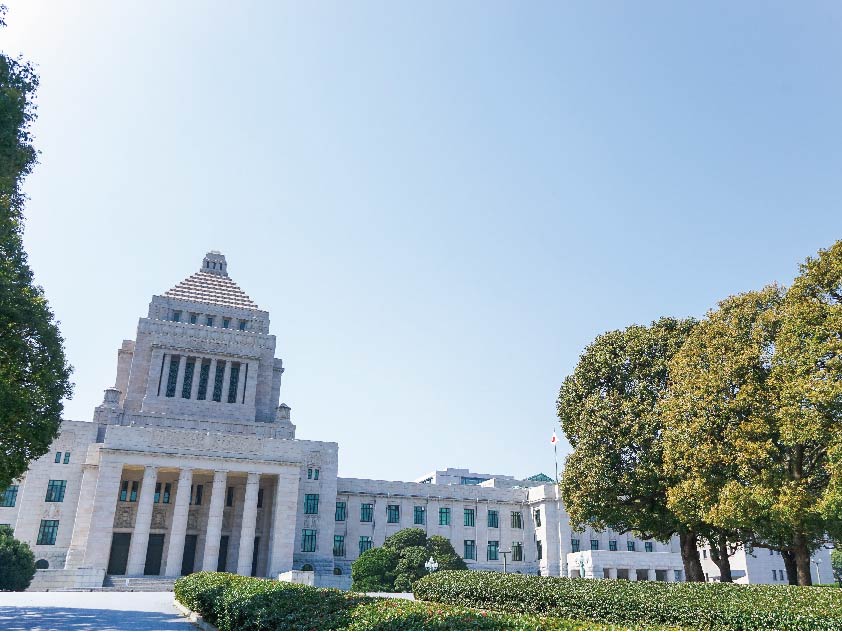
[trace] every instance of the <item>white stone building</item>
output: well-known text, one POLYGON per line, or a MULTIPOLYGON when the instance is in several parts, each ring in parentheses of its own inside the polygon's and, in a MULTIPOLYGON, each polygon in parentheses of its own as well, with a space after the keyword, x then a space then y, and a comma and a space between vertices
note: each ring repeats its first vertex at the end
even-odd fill
POLYGON ((147 316, 139 320, 136 339, 124 341, 117 353, 117 377, 90 421, 65 421, 49 453, 34 462, 25 476, 0 494, 0 524, 8 524, 35 552, 39 571, 31 589, 101 586, 106 577, 174 577, 197 570, 222 570, 271 578, 288 571, 313 571, 316 585, 349 587, 351 563, 367 548, 380 546, 387 536, 405 527, 423 527, 429 535, 445 535, 471 568, 550 575, 681 581, 683 570, 677 542, 663 544, 610 533, 573 533, 553 481, 542 474, 526 480, 454 469, 433 472, 412 482, 338 478, 338 444, 296 439, 288 405, 279 404, 283 362, 275 357, 276 339, 269 332, 269 314, 260 309, 228 275, 226 257, 214 251, 206 255, 199 271, 151 301, 147 316))

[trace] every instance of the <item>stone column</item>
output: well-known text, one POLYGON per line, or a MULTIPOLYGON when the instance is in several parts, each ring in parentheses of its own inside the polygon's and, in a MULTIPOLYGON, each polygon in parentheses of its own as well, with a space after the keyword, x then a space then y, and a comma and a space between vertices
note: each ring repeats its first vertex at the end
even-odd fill
POLYGON ((178 368, 176 385, 174 397, 177 398, 181 398, 183 387, 184 377, 187 357, 186 354, 181 354, 179 360, 179 366, 178 368))
POLYGON ((239 371, 238 378, 236 403, 243 403, 244 399, 244 383, 246 371, 247 363, 241 361, 239 371))
POLYGON ((170 536, 170 542, 167 555, 165 575, 169 577, 176 577, 181 575, 181 571, 187 525, 192 477, 192 469, 181 469, 176 489, 176 491, 170 536))
POLYGON ((195 357, 194 362, 193 379, 191 393, 191 400, 196 401, 198 394, 202 362, 202 357, 195 357))
MULTIPOLYGON (((100 469, 93 465, 85 464, 81 481, 79 499, 77 506, 71 539, 65 564, 65 569, 74 569, 79 567, 83 564, 87 542, 96 495, 97 481, 100 469)), ((115 493, 114 501, 116 504, 117 498, 115 493)))
POLYGON ((260 474, 256 472, 249 472, 247 479, 242 519, 237 568, 237 574, 249 576, 251 572, 257 512, 257 499, 259 486, 260 474))
POLYGON ((221 403, 228 403, 229 390, 230 380, 230 376, 232 364, 233 362, 229 361, 225 363, 225 367, 223 377, 221 400, 221 403))
POLYGON ((131 538, 126 575, 142 575, 144 570, 154 501, 154 491, 157 478, 157 466, 146 466, 143 477, 133 533, 131 538))
POLYGON ((218 362, 216 358, 212 358, 209 369, 208 383, 206 388, 205 399, 204 401, 213 402, 213 392, 215 380, 215 375, 217 363, 218 362))
MULTIPOLYGON (((279 474, 273 502, 273 511, 268 569, 268 576, 275 579, 281 573, 292 570, 295 538, 299 475, 297 469, 291 469, 279 474)), ((320 507, 320 511, 331 511, 330 507, 320 507)), ((346 548, 351 544, 346 541, 346 548)))
POLYGON ((227 471, 215 471, 214 473, 211 497, 206 532, 202 569, 206 571, 216 571, 218 563, 226 487, 227 471))
POLYGON ((93 508, 87 519, 75 524, 71 547, 77 545, 84 548, 84 560, 74 567, 88 567, 105 570, 109 560, 114 520, 118 500, 119 488, 122 475, 123 464, 119 462, 110 462, 103 456, 99 464, 93 508))

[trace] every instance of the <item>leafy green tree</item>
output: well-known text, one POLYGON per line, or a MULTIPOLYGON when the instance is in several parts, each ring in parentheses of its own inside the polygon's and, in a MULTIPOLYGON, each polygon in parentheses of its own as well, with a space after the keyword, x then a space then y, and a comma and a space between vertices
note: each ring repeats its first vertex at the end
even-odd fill
POLYGON ((396 576, 396 569, 399 558, 398 552, 393 549, 384 547, 370 549, 361 554, 352 564, 352 590, 360 592, 391 592, 394 588, 394 584, 396 576))
POLYGON ((564 380, 558 397, 557 410, 562 428, 573 450, 566 460, 560 487, 563 499, 575 529, 589 524, 598 529, 610 528, 622 533, 631 532, 664 541, 679 534, 687 581, 704 581, 697 545, 699 524, 682 520, 667 505, 667 491, 673 482, 664 472, 662 433, 664 426, 661 403, 669 384, 669 362, 678 351, 696 324, 692 319, 663 318, 646 327, 637 325, 599 335, 584 351, 573 373, 564 380))
POLYGON ((429 557, 428 549, 424 546, 408 546, 400 551, 400 556, 396 568, 396 577, 394 585, 395 590, 399 592, 409 592, 413 582, 427 574, 425 564, 429 557))
POLYGON ((30 584, 35 572, 34 556, 28 545, 14 538, 12 529, 5 525, 0 527, 0 570, 0 591, 24 591, 30 584))
MULTIPOLYGON (((35 117, 34 95, 38 84, 38 77, 29 63, 0 54, 0 490, 25 472, 30 461, 46 453, 59 428, 63 398, 71 396, 70 369, 65 360, 62 339, 41 288, 35 285, 22 243, 24 195, 22 188, 23 179, 31 172, 37 160, 37 153, 32 144, 30 126, 35 117)), ((0 26, 4 26, 5 7, 0 7, 0 26)))
POLYGON ((427 544, 427 538, 426 533, 423 529, 417 528, 407 528, 398 531, 385 539, 384 546, 395 550, 400 553, 405 549, 409 547, 425 547, 427 544))
POLYGON ((841 588, 842 586, 842 550, 834 549, 831 553, 831 566, 834 579, 841 588))
POLYGON ((438 564, 438 570, 467 570, 467 565, 463 559, 457 554, 449 540, 445 537, 436 535, 428 537, 427 546, 427 550, 429 554, 438 564))

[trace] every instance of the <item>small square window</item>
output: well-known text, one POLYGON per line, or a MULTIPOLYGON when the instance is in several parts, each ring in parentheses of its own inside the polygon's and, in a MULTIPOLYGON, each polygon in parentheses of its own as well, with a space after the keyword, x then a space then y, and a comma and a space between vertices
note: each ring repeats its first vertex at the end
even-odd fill
POLYGON ((214 318, 209 316, 208 315, 205 322, 206 326, 212 327, 214 324, 214 318))
POLYGON ((198 320, 198 314, 192 313, 189 316, 189 320, 190 324, 197 324, 198 320))
POLYGON ((247 321, 243 320, 240 320, 238 324, 238 327, 240 331, 245 331, 246 329, 247 321))
POLYGON ((223 325, 222 323, 223 328, 227 328, 226 329, 230 327, 230 319, 228 318, 223 318, 223 325))
POLYGON ((617 541, 615 540, 609 540, 609 551, 617 551, 617 541))
POLYGON ((54 462, 57 463, 57 464, 61 462, 62 457, 62 453, 60 452, 56 452, 55 454, 55 458, 54 462))
POLYGON ((450 525, 450 508, 439 508, 439 525, 444 526, 450 525))
POLYGON ((593 539, 591 539, 590 544, 591 551, 592 550, 599 550, 599 540, 593 539))
POLYGON ((66 452, 64 453, 63 464, 69 464, 70 460, 70 452, 66 452))
POLYGON ((571 539, 571 552, 576 553, 580 551, 580 540, 578 539, 571 539))
POLYGON ((314 472, 314 480, 319 480, 319 469, 315 469, 314 472))
POLYGON ((653 552, 653 543, 651 542, 645 542, 644 544, 645 552, 649 553, 653 552))
POLYGON ((172 321, 175 322, 179 322, 181 321, 182 313, 180 310, 174 310, 172 313, 172 321))
POLYGON ((627 544, 627 550, 632 552, 635 551, 635 542, 633 541, 628 541, 627 544))

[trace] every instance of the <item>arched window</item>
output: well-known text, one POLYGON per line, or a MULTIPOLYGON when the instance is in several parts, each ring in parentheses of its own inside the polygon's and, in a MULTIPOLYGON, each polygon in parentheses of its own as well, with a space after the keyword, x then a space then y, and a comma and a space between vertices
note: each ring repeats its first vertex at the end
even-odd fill
POLYGON ((342 575, 342 569, 338 567, 335 567, 333 571, 333 574, 339 576, 337 575, 342 575))
POLYGON ((301 569, 303 571, 312 571, 314 570, 312 565, 310 564, 304 564, 301 569))
POLYGON ((35 564, 35 568, 40 570, 44 570, 49 568, 49 562, 45 559, 38 559, 35 564))

